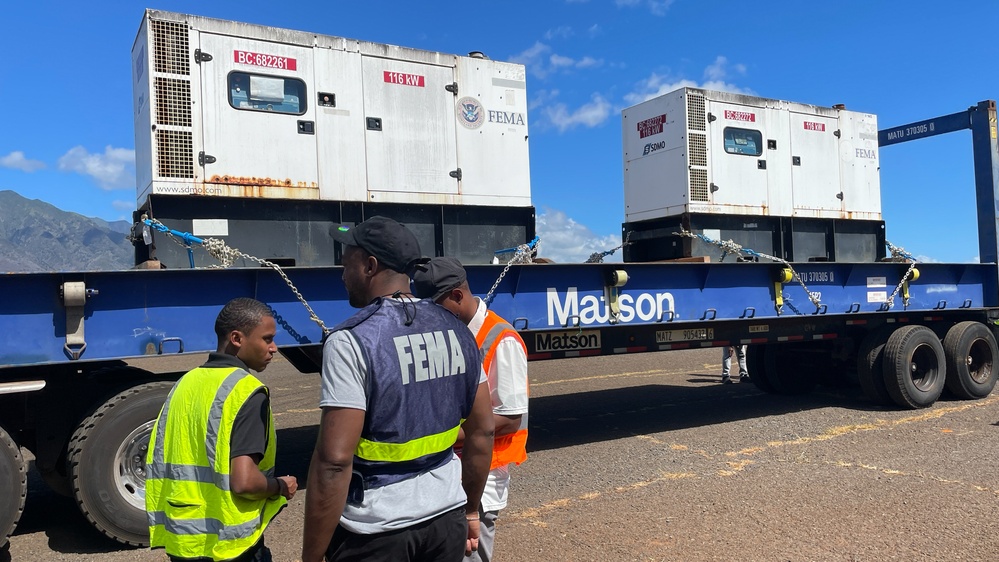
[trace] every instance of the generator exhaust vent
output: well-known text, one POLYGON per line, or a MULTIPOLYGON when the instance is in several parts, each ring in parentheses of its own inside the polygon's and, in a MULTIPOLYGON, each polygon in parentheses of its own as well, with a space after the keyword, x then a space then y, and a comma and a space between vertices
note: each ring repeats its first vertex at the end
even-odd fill
POLYGON ((702 202, 709 202, 709 190, 707 178, 707 170, 690 169, 689 172, 689 183, 690 197, 691 201, 702 202))
POLYGON ((706 131, 705 108, 705 101, 703 96, 687 94, 687 113, 688 129, 696 131, 706 131))

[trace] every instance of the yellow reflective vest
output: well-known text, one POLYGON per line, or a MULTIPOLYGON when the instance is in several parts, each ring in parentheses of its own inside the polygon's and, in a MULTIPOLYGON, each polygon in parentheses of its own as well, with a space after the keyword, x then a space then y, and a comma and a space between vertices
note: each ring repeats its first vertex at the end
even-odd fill
MULTIPOLYGON (((146 508, 152 548, 165 548, 168 555, 184 558, 206 557, 218 561, 236 559, 260 540, 267 525, 288 501, 281 496, 272 499, 250 500, 234 495, 230 488, 230 442, 233 425, 241 407, 255 392, 268 390, 257 378, 237 367, 200 367, 184 375, 172 389, 153 427, 146 462, 146 508)), ((272 478, 276 452, 276 437, 273 416, 269 414, 267 445, 259 469, 272 478)))

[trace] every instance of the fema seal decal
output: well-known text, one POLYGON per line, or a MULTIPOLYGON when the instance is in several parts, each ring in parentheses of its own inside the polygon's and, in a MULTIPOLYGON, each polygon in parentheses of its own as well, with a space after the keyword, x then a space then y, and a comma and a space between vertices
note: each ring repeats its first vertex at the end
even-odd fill
POLYGON ((483 107, 479 101, 472 97, 463 97, 456 103, 456 112, 458 120, 466 129, 477 129, 481 127, 485 121, 486 116, 483 107))

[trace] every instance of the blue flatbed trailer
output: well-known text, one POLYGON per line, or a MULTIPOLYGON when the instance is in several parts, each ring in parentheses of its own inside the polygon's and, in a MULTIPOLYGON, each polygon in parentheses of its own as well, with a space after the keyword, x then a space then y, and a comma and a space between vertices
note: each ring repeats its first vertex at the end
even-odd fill
MULTIPOLYGON (((995 101, 986 101, 958 114, 881 131, 881 146, 959 129, 973 130, 981 264, 916 264, 917 278, 910 263, 805 262, 527 264, 468 267, 470 287, 484 296, 498 279, 489 307, 514 323, 524 337, 531 360, 749 344, 752 380, 764 391, 795 394, 809 391, 823 374, 853 373, 870 399, 912 408, 932 405, 945 387, 963 398, 979 398, 992 392, 997 377, 995 323, 999 318, 999 153, 997 149, 995 101)), ((303 373, 320 370, 322 331, 276 271, 263 268, 0 274, 0 493, 0 531, 5 542, 24 507, 27 467, 19 448, 32 450, 38 470, 53 489, 74 497, 89 520, 106 535, 126 544, 142 545, 147 541, 143 499, 143 453, 151 424, 170 386, 183 373, 147 371, 126 365, 125 359, 211 351, 215 349, 214 318, 223 304, 234 297, 251 296, 270 304, 278 321, 279 350, 303 373)), ((284 272, 317 314, 330 328, 352 314, 341 280, 341 267, 289 267, 284 272)))

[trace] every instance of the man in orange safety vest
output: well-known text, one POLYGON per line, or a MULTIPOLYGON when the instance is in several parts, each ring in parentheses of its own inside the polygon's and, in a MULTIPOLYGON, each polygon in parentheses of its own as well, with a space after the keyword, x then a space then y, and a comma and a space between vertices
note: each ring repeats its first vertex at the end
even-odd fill
MULTIPOLYGON (((527 457, 526 451, 529 389, 526 346, 514 328, 502 318, 486 308, 485 303, 470 292, 465 270, 458 259, 451 257, 436 257, 426 264, 426 271, 416 271, 413 276, 415 296, 422 298, 430 298, 455 314, 474 333, 483 358, 483 369, 486 373, 491 397, 495 426, 495 441, 489 476, 480 503, 480 534, 478 550, 465 558, 466 562, 490 562, 493 557, 496 521, 500 510, 506 507, 510 482, 509 464, 521 464, 527 457)), ((456 449, 460 449, 462 438, 460 434, 456 449)))

